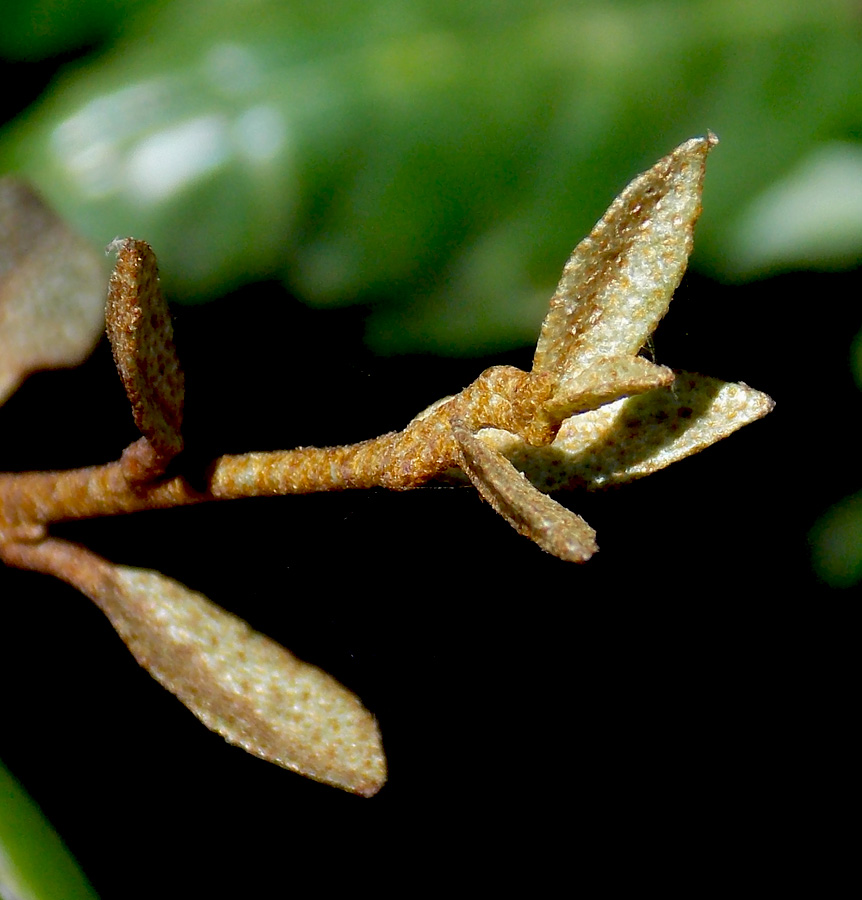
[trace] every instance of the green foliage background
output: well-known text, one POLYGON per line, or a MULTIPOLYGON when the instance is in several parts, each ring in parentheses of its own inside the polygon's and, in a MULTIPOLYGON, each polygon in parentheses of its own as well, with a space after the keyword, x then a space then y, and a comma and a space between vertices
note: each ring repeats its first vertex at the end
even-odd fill
POLYGON ((64 70, 41 102, 6 131, 0 142, 0 169, 24 171, 95 244, 123 234, 144 235, 156 247, 173 298, 195 301, 221 295, 228 287, 277 274, 305 302, 316 305, 369 304, 368 341, 380 352, 472 353, 531 343, 563 260, 630 176, 690 136, 713 129, 724 143, 710 164, 705 201, 710 212, 699 229, 693 266, 722 279, 740 279, 778 269, 855 263, 862 252, 862 205, 846 201, 845 185, 862 173, 859 135, 862 98, 847 86, 862 83, 856 4, 842 0, 591 2, 417 0, 407 3, 275 3, 264 0, 138 3, 86 4, 18 3, 4 26, 1 49, 19 59, 101 40, 99 52, 64 70))

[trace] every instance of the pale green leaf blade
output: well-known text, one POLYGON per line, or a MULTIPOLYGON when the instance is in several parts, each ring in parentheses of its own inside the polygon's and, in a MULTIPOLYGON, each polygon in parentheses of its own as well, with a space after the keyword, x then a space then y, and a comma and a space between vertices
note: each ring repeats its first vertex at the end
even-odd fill
POLYGON ((730 383, 693 373, 678 372, 673 385, 611 404, 569 419, 563 425, 553 445, 540 448, 529 447, 518 438, 506 432, 491 429, 479 432, 486 443, 503 454, 541 490, 548 492, 579 487, 595 489, 640 478, 701 450, 770 412, 774 405, 770 397, 743 384, 730 383))
POLYGON ((561 419, 593 409, 622 398, 639 394, 670 384, 675 379, 672 370, 664 366, 658 366, 641 357, 625 356, 600 359, 582 370, 578 366, 573 374, 565 370, 552 399, 545 404, 545 409, 551 414, 561 419))

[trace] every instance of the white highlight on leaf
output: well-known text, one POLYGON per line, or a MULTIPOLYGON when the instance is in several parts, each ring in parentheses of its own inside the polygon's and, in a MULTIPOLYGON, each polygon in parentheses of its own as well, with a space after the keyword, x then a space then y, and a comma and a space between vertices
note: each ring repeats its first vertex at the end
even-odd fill
POLYGON ((191 183, 214 171, 227 162, 231 154, 230 138, 226 121, 223 116, 209 115, 189 120, 157 132, 139 142, 129 155, 126 169, 128 190, 141 204, 154 204, 185 188, 191 183))

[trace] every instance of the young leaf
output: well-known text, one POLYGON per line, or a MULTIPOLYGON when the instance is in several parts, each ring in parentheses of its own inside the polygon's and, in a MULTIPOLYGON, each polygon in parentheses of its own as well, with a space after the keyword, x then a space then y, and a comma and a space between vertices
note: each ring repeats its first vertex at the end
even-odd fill
POLYGON ((136 424, 159 458, 166 462, 183 448, 181 430, 184 396, 184 376, 176 352, 169 309, 161 290, 155 254, 147 243, 129 238, 112 243, 109 249, 117 249, 117 261, 110 279, 106 315, 107 330, 116 364, 132 407, 136 424))
POLYGON ((693 229, 701 210, 701 194, 707 154, 718 141, 712 133, 704 138, 690 139, 629 184, 609 208, 587 237, 577 246, 567 262, 542 327, 534 359, 533 371, 560 373, 576 359, 582 368, 602 358, 637 354, 664 314, 685 270, 693 243, 693 229))
POLYGON ((641 357, 633 356, 603 358, 583 368, 577 367, 574 373, 564 372, 553 395, 544 405, 547 412, 561 420, 570 416, 591 410, 624 397, 640 394, 672 383, 674 379, 673 371, 666 367, 656 365, 641 357))
POLYGON ((672 385, 616 402, 565 420, 553 444, 539 448, 529 446, 519 438, 503 430, 487 429, 479 433, 486 444, 503 454, 541 490, 546 492, 581 487, 592 489, 629 481, 645 476, 701 450, 770 412, 775 404, 769 396, 742 384, 729 383, 694 373, 678 372, 672 385))
POLYGON ((583 519, 540 492, 504 457, 484 444, 481 438, 475 436, 463 427, 455 426, 453 432, 462 453, 461 467, 485 501, 521 534, 538 544, 545 551, 566 561, 585 562, 597 551, 595 532, 583 519))

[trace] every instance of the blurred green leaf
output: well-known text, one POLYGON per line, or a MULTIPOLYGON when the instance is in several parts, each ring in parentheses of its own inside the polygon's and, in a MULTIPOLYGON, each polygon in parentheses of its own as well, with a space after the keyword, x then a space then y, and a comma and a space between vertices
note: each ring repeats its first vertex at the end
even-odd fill
POLYGON ((857 493, 842 500, 826 512, 816 524, 811 533, 812 564, 817 575, 833 587, 849 587, 862 579, 862 493, 857 493))
POLYGON ((66 847, 33 801, 5 767, 0 762, 0 897, 6 900, 98 900, 97 896, 66 847))
POLYGON ((741 215, 733 244, 732 260, 741 275, 751 276, 777 269, 803 268, 829 268, 851 265, 859 260, 862 243, 862 144, 835 142, 816 147, 786 176, 760 194, 741 215))
MULTIPOLYGON (((120 234, 146 238, 159 254, 167 289, 176 299, 204 300, 242 282, 279 274, 303 300, 315 305, 373 302, 367 339, 379 352, 474 353, 533 341, 561 263, 623 184, 681 140, 714 129, 723 142, 711 165, 693 264, 717 276, 736 279, 756 265, 835 264, 834 248, 812 216, 803 243, 789 240, 801 223, 760 213, 775 186, 825 141, 852 142, 862 126, 862 94, 847 86, 862 83, 862 57, 856 4, 850 0, 673 0, 550 2, 419 0, 403 4, 256 0, 179 0, 127 23, 122 41, 84 68, 69 70, 40 105, 0 140, 0 168, 25 171, 73 223, 100 245, 120 234)), ((843 264, 862 258, 862 239, 855 229, 841 248, 843 264)))
MULTIPOLYGON (((809 535, 812 565, 815 572, 822 580, 834 587, 849 587, 862 580, 862 492, 857 492, 842 499, 825 512, 815 524, 809 535)), ((850 364, 857 386, 862 390, 862 332, 858 332, 853 342, 850 354, 850 364)))
POLYGON ((13 60, 36 60, 71 51, 102 41, 119 28, 129 15, 147 6, 151 6, 160 0, 6 0, 3 6, 3 26, 0 30, 0 56, 13 60))
POLYGON ((859 332, 854 339, 851 349, 850 360, 852 372, 857 385, 862 391, 862 332, 859 332))

